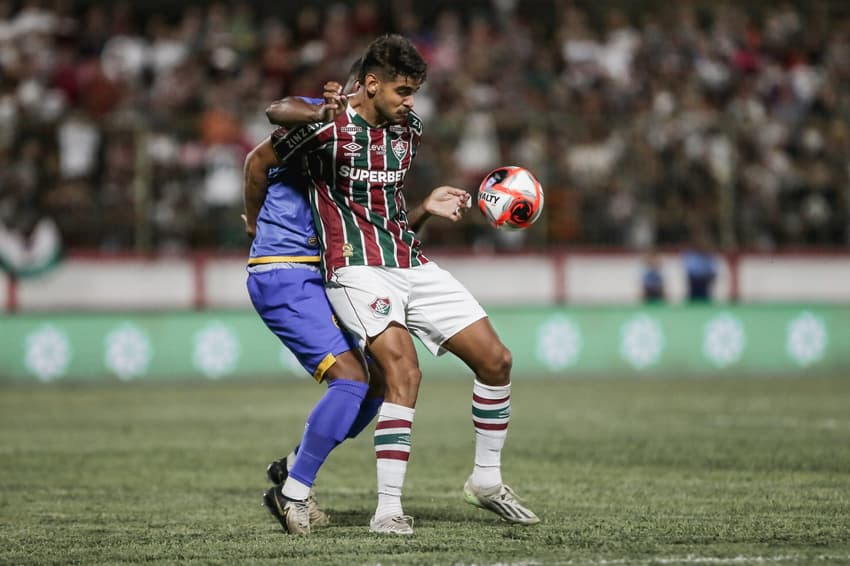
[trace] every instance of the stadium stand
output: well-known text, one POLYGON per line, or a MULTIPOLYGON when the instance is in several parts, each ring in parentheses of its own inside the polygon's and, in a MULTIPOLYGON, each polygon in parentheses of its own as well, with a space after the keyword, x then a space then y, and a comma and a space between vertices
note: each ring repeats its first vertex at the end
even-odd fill
POLYGON ((660 10, 660 2, 467 2, 455 9, 455 3, 355 1, 332 4, 285 3, 290 9, 257 2, 0 2, 0 221, 7 230, 28 234, 42 218, 54 220, 68 249, 165 252, 198 249, 240 250, 246 245, 240 222, 242 161, 247 150, 271 131, 262 111, 269 102, 286 94, 316 95, 325 80, 342 77, 349 63, 376 34, 394 30, 413 37, 429 61, 429 81, 415 103, 426 122, 426 137, 407 190, 413 203, 438 183, 455 183, 473 190, 491 167, 514 162, 534 170, 547 191, 546 217, 531 230, 516 235, 493 232, 479 219, 426 233, 430 247, 453 246, 547 248, 569 244, 637 249, 685 246, 695 233, 706 234, 718 249, 774 250, 800 246, 841 247, 850 243, 850 6, 841 2, 678 2, 660 10))

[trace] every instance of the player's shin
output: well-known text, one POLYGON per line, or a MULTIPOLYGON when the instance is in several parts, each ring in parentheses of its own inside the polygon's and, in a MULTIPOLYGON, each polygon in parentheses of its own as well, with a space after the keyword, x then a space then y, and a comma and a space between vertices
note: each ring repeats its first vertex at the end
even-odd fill
POLYGON ((357 416, 362 402, 368 388, 368 384, 344 379, 336 379, 329 383, 326 393, 316 405, 308 418, 298 453, 298 457, 283 487, 283 495, 288 498, 301 500, 306 499, 320 467, 334 447, 344 440, 357 416))
POLYGON ((378 413, 384 400, 382 397, 367 397, 362 402, 358 413, 347 434, 347 438, 355 438, 365 429, 378 413))
POLYGON ((475 431, 475 458, 472 479, 475 484, 482 487, 498 486, 502 483, 500 463, 501 453, 507 434, 510 417, 510 384, 503 386, 486 386, 475 379, 473 390, 472 411, 472 418, 475 431))
POLYGON ((375 430, 374 441, 377 464, 378 504, 374 519, 379 520, 383 518, 403 515, 401 500, 402 490, 411 448, 411 430, 415 409, 384 402, 381 408, 375 430))

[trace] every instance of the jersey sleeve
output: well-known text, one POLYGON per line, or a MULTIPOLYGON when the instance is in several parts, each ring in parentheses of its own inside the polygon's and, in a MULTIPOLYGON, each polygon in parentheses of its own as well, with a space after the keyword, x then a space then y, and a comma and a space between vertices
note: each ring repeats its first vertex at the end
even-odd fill
POLYGON ((408 115, 408 120, 407 124, 411 134, 411 142, 414 149, 418 147, 421 141, 422 129, 422 122, 420 117, 415 112, 411 111, 408 115))
POLYGON ((303 156, 314 150, 321 145, 322 141, 320 134, 333 127, 333 124, 314 123, 287 130, 283 128, 276 129, 271 136, 271 143, 277 157, 282 162, 303 156))

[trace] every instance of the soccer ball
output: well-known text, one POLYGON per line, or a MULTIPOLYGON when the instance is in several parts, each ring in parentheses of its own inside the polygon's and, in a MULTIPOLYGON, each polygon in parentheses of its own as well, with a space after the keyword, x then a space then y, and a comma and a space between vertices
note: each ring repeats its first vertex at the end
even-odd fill
POLYGON ((516 166, 504 166, 494 170, 485 177, 478 190, 478 207, 492 226, 499 229, 518 230, 529 228, 539 217, 543 209, 544 199, 541 183, 526 169, 516 166))

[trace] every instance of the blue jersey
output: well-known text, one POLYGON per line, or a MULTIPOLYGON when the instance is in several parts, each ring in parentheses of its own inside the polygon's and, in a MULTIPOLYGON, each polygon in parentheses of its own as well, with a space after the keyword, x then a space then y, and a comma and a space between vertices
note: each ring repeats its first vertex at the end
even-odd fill
MULTIPOLYGON (((284 262, 320 262, 320 250, 307 193, 308 181, 300 169, 283 164, 269 170, 269 184, 267 193, 257 219, 256 234, 251 247, 248 265, 254 265, 284 262)), ((307 102, 314 104, 323 104, 323 99, 301 98, 307 102)))

